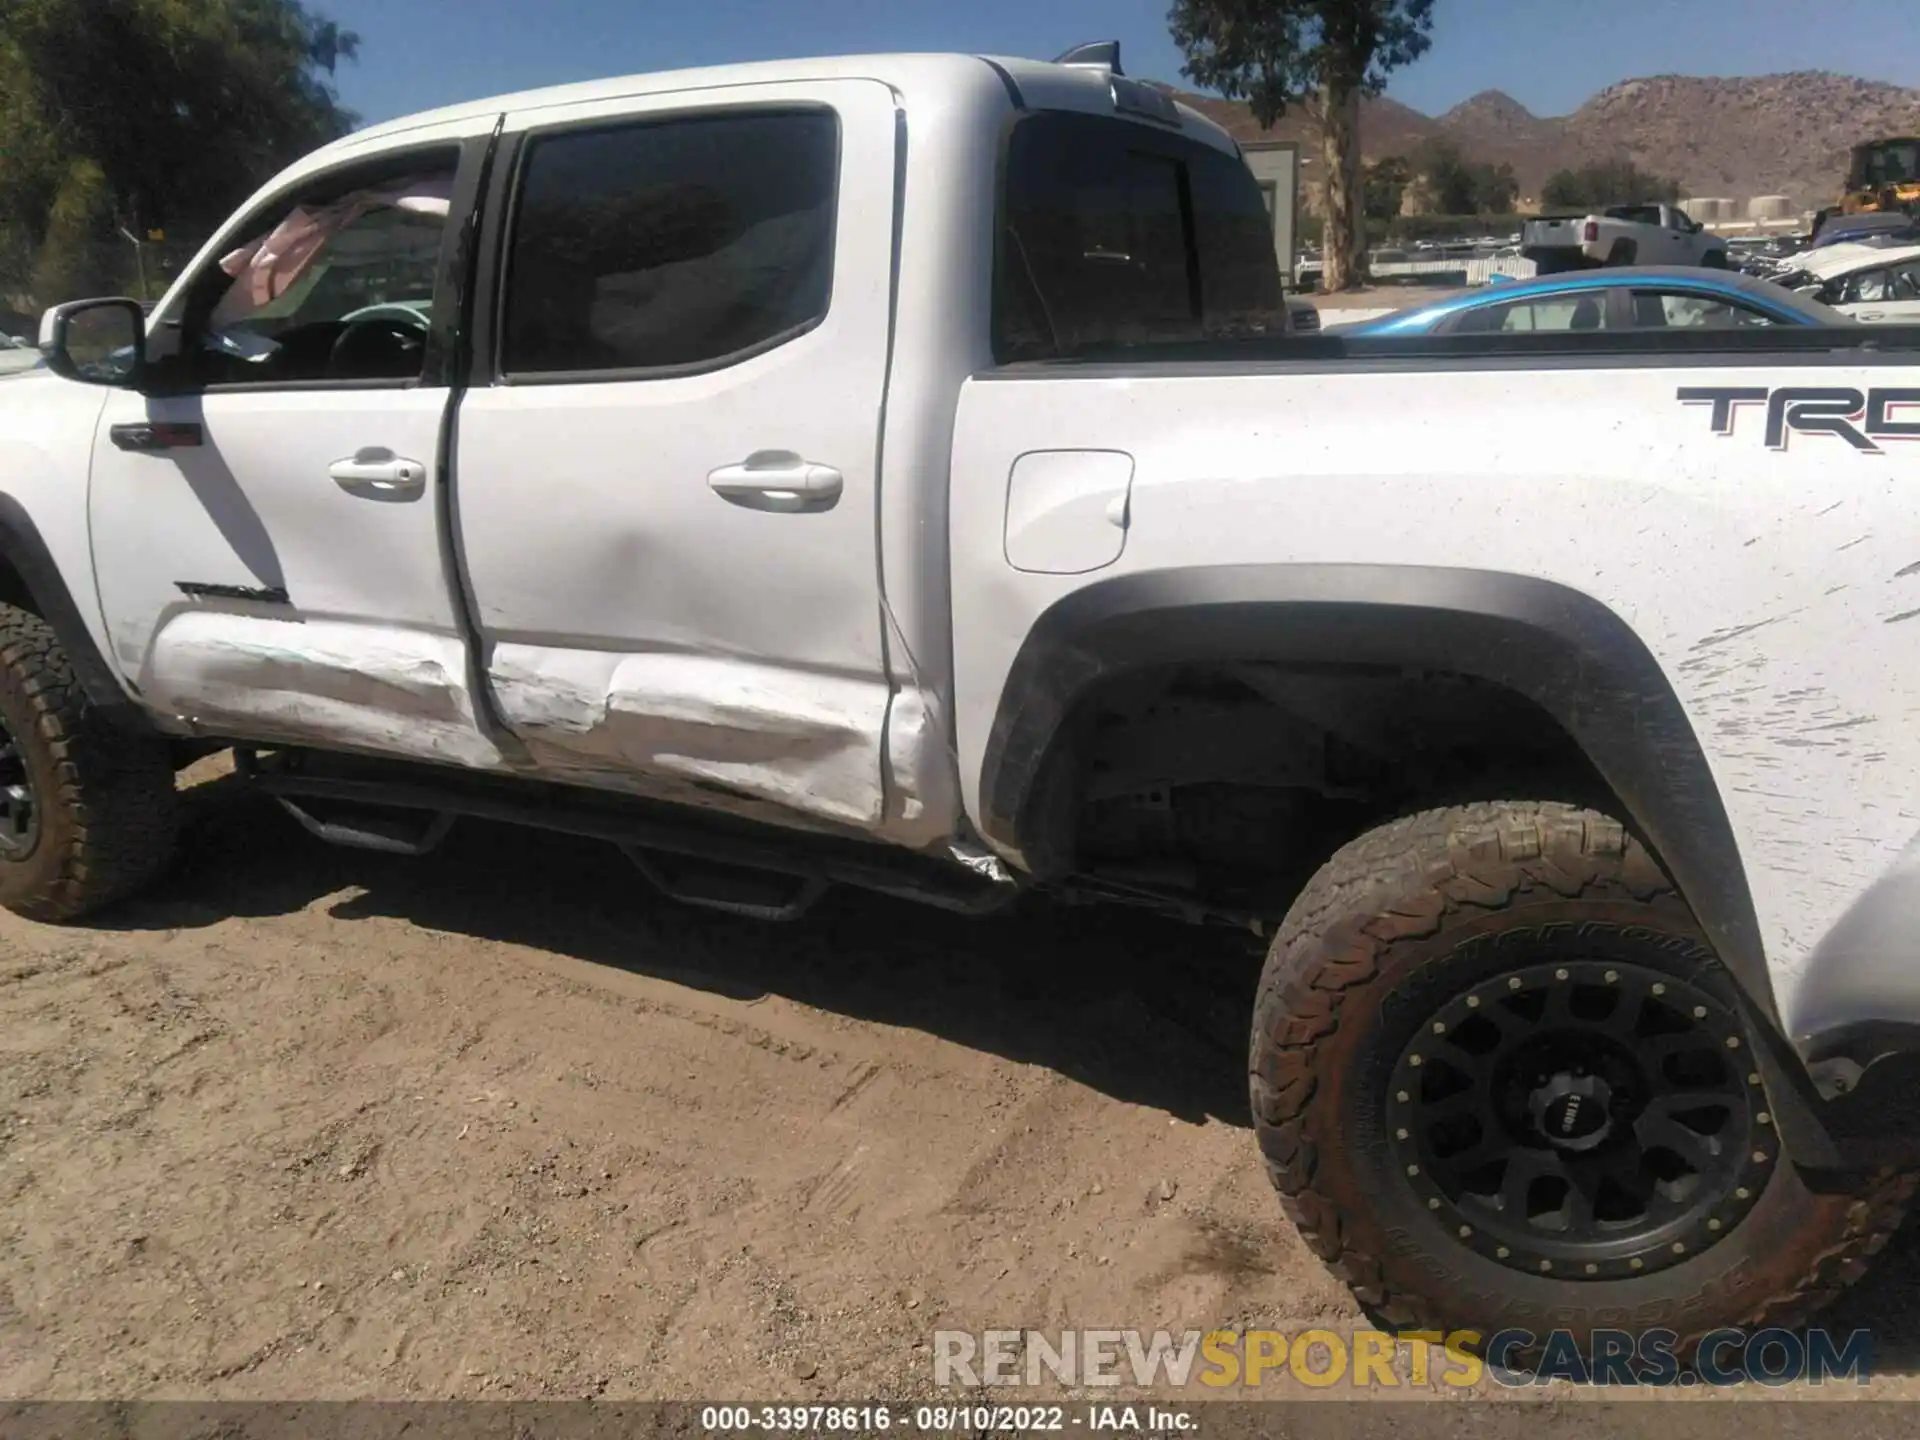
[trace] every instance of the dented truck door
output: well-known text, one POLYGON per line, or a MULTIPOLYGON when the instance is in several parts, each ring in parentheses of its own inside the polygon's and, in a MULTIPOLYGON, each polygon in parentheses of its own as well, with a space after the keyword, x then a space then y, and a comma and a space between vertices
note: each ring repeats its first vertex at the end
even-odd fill
POLYGON ((115 661, 155 710, 210 735, 314 744, 488 768, 500 758, 475 721, 466 642, 448 575, 437 491, 451 394, 448 354, 457 326, 461 233, 498 115, 481 115, 411 131, 403 144, 325 150, 250 204, 202 255, 153 316, 147 392, 110 391, 96 429, 88 502, 94 570, 115 661))
POLYGON ((575 782, 646 790, 718 808, 803 817, 864 830, 880 823, 882 738, 888 703, 876 553, 877 446, 890 331, 896 120, 893 92, 878 82, 848 79, 622 97, 508 115, 491 209, 506 218, 483 259, 481 290, 496 303, 476 344, 474 381, 458 409, 457 533, 485 648, 494 709, 542 771, 575 782))

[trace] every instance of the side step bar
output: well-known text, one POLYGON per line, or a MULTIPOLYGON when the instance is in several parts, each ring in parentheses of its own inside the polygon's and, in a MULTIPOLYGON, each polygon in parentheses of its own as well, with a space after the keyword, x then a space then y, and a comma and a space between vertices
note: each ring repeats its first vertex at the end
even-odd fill
POLYGON ((374 761, 357 773, 323 773, 302 767, 297 752, 261 752, 236 747, 236 769, 253 785, 271 795, 310 833, 331 844, 415 856, 436 849, 458 818, 482 819, 609 841, 662 893, 683 903, 766 920, 791 920, 805 913, 831 884, 845 885, 969 914, 988 914, 1009 904, 1023 887, 983 879, 967 868, 918 854, 798 831, 736 833, 701 816, 636 800, 539 783, 475 778, 422 779, 419 770, 385 779, 374 761))

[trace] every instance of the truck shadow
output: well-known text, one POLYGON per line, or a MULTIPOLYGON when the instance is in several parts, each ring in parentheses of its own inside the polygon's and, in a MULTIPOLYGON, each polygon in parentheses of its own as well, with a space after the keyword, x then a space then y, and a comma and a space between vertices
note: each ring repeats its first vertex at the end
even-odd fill
POLYGON ((776 995, 829 1012, 922 1031, 968 1047, 1046 1068, 1109 1095, 1195 1122, 1208 1118, 1248 1125, 1244 1055, 1262 948, 1250 934, 1179 926, 1147 914, 1023 901, 1016 912, 979 919, 854 891, 833 891, 800 920, 776 925, 691 908, 662 896, 609 844, 476 821, 461 821, 434 853, 416 858, 338 849, 307 836, 275 803, 228 776, 189 790, 189 815, 179 864, 149 897, 118 909, 106 922, 124 930, 195 928, 224 918, 289 915, 347 889, 326 913, 344 921, 383 916, 435 931, 530 947, 739 999, 776 995))
MULTIPOLYGON (((1186 1120, 1248 1125, 1244 1072, 1248 1022, 1262 951, 1250 936, 1178 926, 1141 913, 1030 903, 1014 914, 978 920, 852 891, 834 892, 796 923, 773 925, 693 909, 661 897, 609 844, 463 820, 434 854, 414 859, 337 849, 310 838, 271 801, 228 776, 190 791, 189 821, 178 867, 149 897, 117 911, 104 922, 124 931, 194 928, 228 919, 290 915, 346 890, 325 912, 341 922, 383 917, 439 932, 520 945, 745 1001, 773 994, 832 1013, 906 1028, 1051 1071, 1118 1099, 1186 1120)), ((1818 1324, 1840 1336, 1865 1328, 1872 1336, 1875 1374, 1920 1373, 1920 1211, 1818 1324)))
POLYGON ((1920 1207, 1916 1207, 1860 1281, 1844 1292, 1817 1324, 1841 1339, 1855 1330, 1866 1330, 1873 1336, 1872 1367, 1876 1375, 1909 1375, 1920 1373, 1920 1207))

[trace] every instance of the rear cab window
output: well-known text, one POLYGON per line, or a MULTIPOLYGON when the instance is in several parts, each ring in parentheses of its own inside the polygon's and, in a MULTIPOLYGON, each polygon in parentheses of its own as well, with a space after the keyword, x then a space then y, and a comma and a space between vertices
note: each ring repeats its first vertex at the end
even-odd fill
POLYGON ((1288 328, 1270 211, 1259 184, 1240 158, 1190 138, 1129 120, 1063 112, 1044 112, 1024 117, 1010 132, 1004 164, 995 273, 993 326, 995 357, 1003 363, 1071 355, 1095 348, 1279 335, 1288 328))

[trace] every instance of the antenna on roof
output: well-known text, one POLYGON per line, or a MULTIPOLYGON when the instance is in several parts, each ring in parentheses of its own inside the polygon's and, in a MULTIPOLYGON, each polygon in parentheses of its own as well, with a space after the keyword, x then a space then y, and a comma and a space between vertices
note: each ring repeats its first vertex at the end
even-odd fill
POLYGON ((1119 40, 1079 44, 1058 56, 1052 63, 1104 69, 1116 76, 1122 76, 1119 40))

